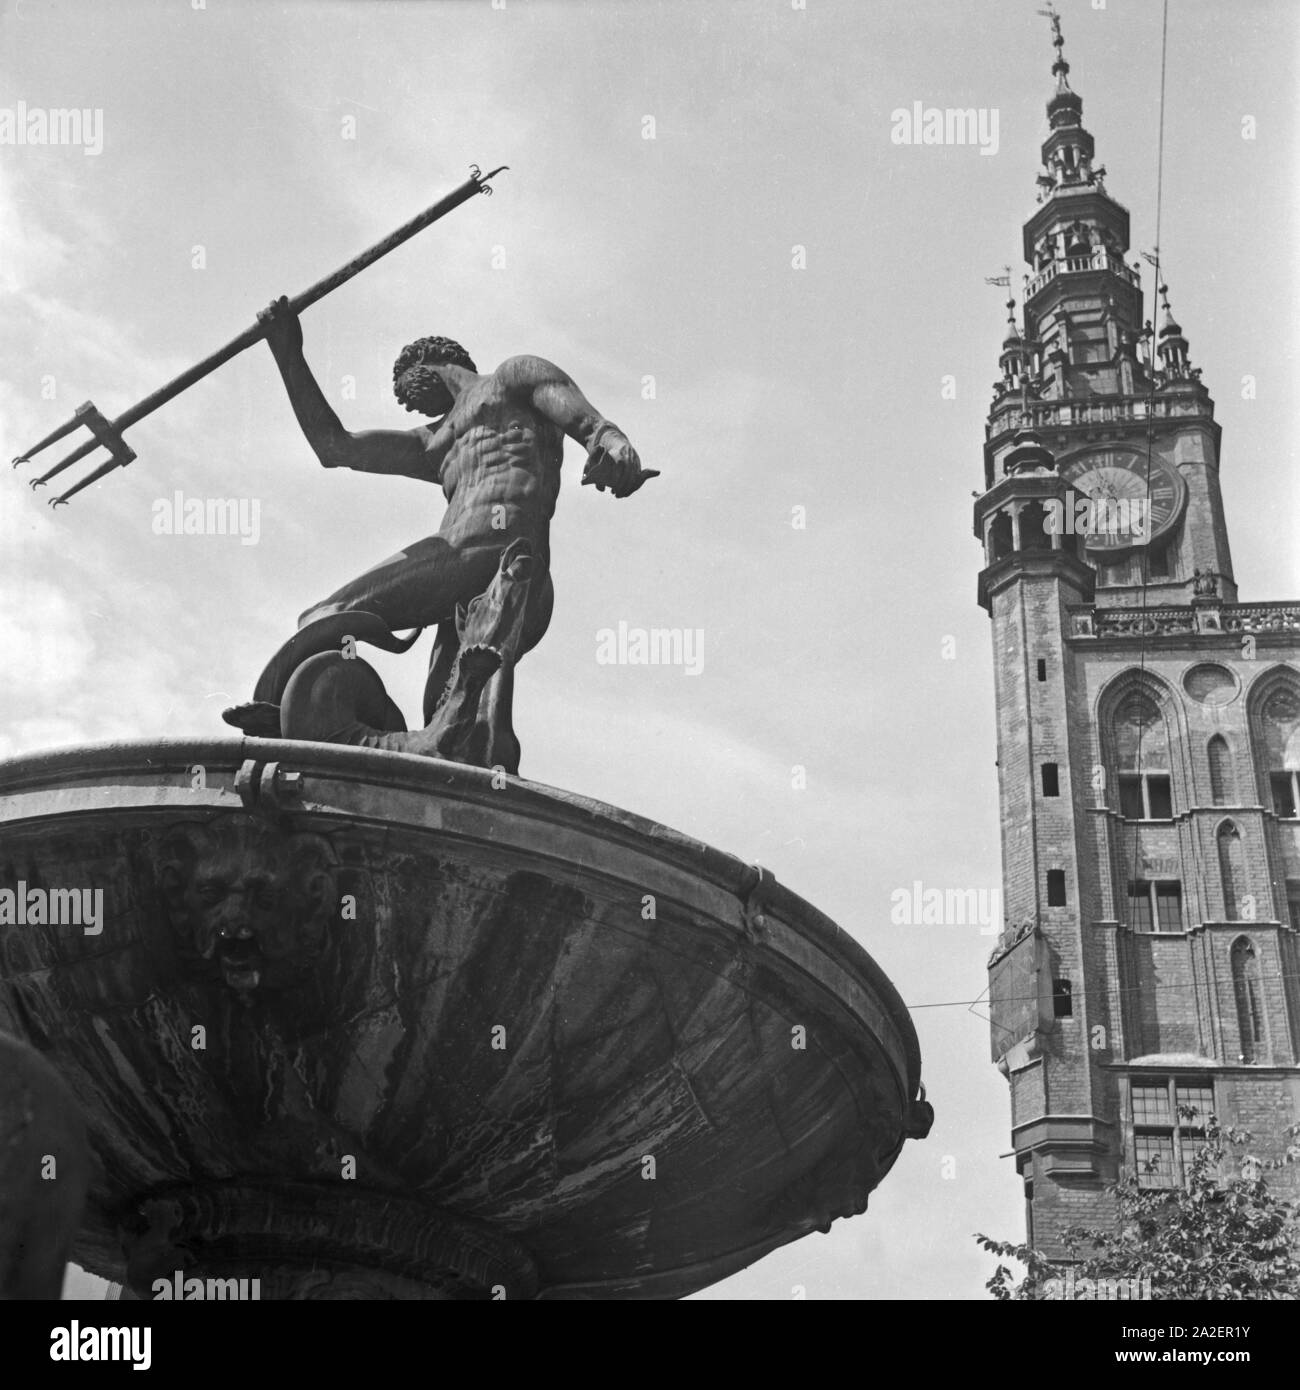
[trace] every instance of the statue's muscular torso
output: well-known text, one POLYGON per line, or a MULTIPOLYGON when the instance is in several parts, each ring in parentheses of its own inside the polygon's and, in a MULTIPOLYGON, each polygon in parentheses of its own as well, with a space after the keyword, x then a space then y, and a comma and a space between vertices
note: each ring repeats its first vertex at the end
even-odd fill
POLYGON ((527 537, 548 554, 549 520, 554 514, 559 488, 564 436, 560 428, 540 414, 531 403, 530 358, 513 358, 463 392, 431 437, 430 447, 442 454, 440 481, 449 504, 438 533, 454 545, 503 547, 517 537, 527 537))
MULTIPOLYGON (((509 666, 539 641, 550 619, 553 593, 549 569, 549 525, 558 497, 564 437, 571 437, 588 452, 582 481, 621 498, 630 495, 658 470, 643 470, 627 437, 588 402, 571 378, 554 364, 535 356, 512 357, 485 376, 455 361, 432 364, 432 380, 419 389, 433 414, 447 408, 441 422, 407 430, 346 431, 309 370, 302 352, 301 328, 283 297, 260 317, 302 431, 323 465, 412 478, 442 485, 448 505, 437 535, 418 540, 366 571, 299 616, 299 632, 281 647, 258 680, 253 703, 226 712, 227 720, 246 731, 274 736, 281 729, 279 703, 296 668, 335 644, 335 629, 321 621, 341 614, 367 616, 394 632, 462 620, 500 575, 502 559, 514 554, 509 577, 517 582, 519 560, 529 558, 527 608, 509 666), (527 542, 527 548, 509 549, 514 541, 527 542)), ((451 636, 439 631, 429 688, 435 698, 440 695, 456 651, 459 630, 451 636)), ((410 409, 422 409, 420 402, 404 401, 410 409)))

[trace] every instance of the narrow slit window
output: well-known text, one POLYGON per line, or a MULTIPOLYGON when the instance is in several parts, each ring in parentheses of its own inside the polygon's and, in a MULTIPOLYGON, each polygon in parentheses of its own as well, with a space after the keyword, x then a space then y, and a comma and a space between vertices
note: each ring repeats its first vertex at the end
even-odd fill
POLYGON ((1053 984, 1053 1015, 1056 1019, 1073 1017, 1072 982, 1068 979, 1054 979, 1053 984))
POLYGON ((1065 871, 1061 869, 1049 869, 1046 876, 1047 880, 1047 904, 1049 906, 1067 906, 1065 876, 1065 871))
POLYGON ((1047 664, 1045 659, 1039 658, 1037 661, 1037 680, 1040 682, 1045 682, 1047 678, 1047 664))
POLYGON ((1234 795, 1235 791, 1230 751, 1224 737, 1216 734, 1208 741, 1208 759, 1212 800, 1215 805, 1227 805, 1234 795))
POLYGON ((1264 1061, 1265 1043, 1264 1014, 1260 989, 1260 969, 1254 946, 1245 938, 1239 938, 1232 948, 1230 959, 1239 1028, 1240 1049, 1239 1060, 1248 1064, 1264 1061))
POLYGON ((1042 788, 1044 797, 1059 797, 1059 784, 1058 763, 1044 763, 1041 770, 1042 776, 1042 788))

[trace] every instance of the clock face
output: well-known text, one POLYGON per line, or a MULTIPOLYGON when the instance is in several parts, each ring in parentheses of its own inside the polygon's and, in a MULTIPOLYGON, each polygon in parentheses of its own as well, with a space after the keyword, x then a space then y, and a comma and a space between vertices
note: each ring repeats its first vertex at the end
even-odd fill
POLYGON ((1088 517, 1085 541, 1089 550, 1113 552, 1150 544, 1171 530, 1181 514, 1186 498, 1186 485, 1177 468, 1153 449, 1148 466, 1147 452, 1127 447, 1110 446, 1088 451, 1063 464, 1060 472, 1078 495, 1078 501, 1089 500, 1095 505, 1084 512, 1088 517))

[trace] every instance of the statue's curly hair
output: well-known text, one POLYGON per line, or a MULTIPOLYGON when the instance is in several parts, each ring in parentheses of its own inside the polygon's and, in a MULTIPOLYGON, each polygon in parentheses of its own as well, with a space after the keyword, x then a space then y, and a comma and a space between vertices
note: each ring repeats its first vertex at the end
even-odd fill
POLYGON ((432 336, 419 339, 405 346, 398 355, 393 368, 394 395, 407 410, 430 414, 440 413, 426 407, 428 385, 433 375, 432 367, 444 363, 463 367, 475 373, 477 368, 464 347, 450 338, 432 336))

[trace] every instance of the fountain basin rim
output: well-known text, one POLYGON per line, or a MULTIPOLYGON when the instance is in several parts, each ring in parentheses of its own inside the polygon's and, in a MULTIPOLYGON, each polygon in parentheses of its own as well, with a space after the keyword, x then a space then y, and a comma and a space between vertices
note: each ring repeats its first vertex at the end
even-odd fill
MULTIPOLYGON (((101 742, 69 746, 0 760, 0 826, 28 817, 6 814, 5 801, 9 796, 127 773, 137 779, 142 772, 186 774, 196 764, 212 767, 278 762, 308 778, 314 773, 479 804, 507 793, 512 812, 534 815, 646 850, 744 900, 762 883, 762 904, 787 921, 874 994, 896 1029, 907 1059, 907 1095, 916 1096, 920 1081, 920 1046, 907 1008, 891 981, 864 947, 826 915, 757 866, 650 819, 577 793, 514 776, 505 776, 487 769, 420 756, 333 744, 247 737, 243 738, 177 738, 101 742)), ((309 794, 302 812, 311 812, 309 794)))

